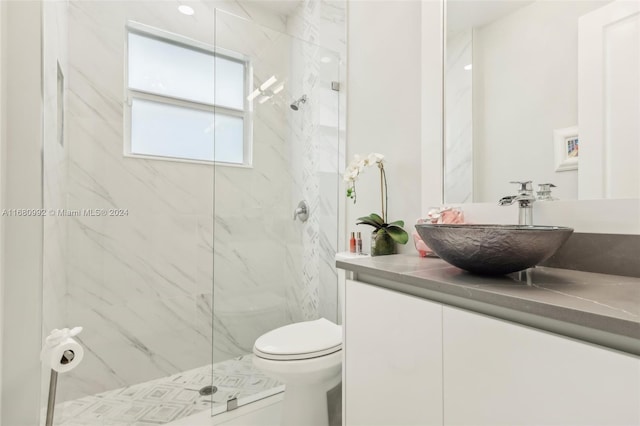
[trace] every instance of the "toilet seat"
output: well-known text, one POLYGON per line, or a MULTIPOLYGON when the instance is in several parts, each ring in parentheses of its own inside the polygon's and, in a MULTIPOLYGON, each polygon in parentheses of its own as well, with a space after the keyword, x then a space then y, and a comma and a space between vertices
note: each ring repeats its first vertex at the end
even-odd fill
POLYGON ((264 334, 256 340, 253 350, 254 354, 261 358, 273 360, 301 360, 321 357, 342 350, 342 327, 322 318, 318 320, 296 323, 281 327, 264 334))

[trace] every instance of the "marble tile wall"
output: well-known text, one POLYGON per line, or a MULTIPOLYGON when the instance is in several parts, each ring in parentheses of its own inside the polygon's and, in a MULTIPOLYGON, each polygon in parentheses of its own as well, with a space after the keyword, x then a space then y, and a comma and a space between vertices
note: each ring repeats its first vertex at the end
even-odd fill
MULTIPOLYGON (((213 278, 215 283, 213 296, 214 332, 213 336, 214 358, 216 362, 235 356, 251 352, 254 340, 265 332, 290 322, 291 315, 287 313, 285 300, 286 286, 285 240, 293 231, 291 200, 288 189, 291 184, 289 141, 287 133, 288 93, 288 88, 265 103, 254 102, 253 123, 253 162, 251 170, 217 166, 215 170, 215 212, 213 278)), ((289 78, 290 38, 282 33, 218 10, 216 17, 216 46, 244 54, 250 57, 253 74, 253 86, 257 87, 275 75, 279 80, 274 87, 289 78)))
POLYGON ((344 249, 344 230, 341 224, 345 221, 340 215, 344 210, 345 199, 343 192, 341 174, 345 167, 346 137, 346 96, 347 92, 346 79, 347 52, 346 35, 346 1, 321 1, 319 24, 319 44, 335 54, 336 67, 325 69, 321 74, 324 86, 320 94, 323 98, 319 120, 319 143, 320 157, 318 175, 320 199, 319 205, 320 219, 320 236, 319 241, 320 263, 319 267, 320 277, 320 316, 340 322, 340 308, 338 304, 338 275, 335 266, 335 253, 344 249), (339 83, 339 93, 329 90, 330 84, 335 81, 339 83))
POLYGON ((292 79, 290 84, 293 99, 306 95, 308 101, 297 111, 291 111, 289 137, 291 145, 293 184, 291 190, 292 200, 305 200, 309 204, 310 214, 306 223, 297 223, 296 241, 289 241, 287 249, 289 255, 300 265, 297 271, 289 276, 287 300, 295 315, 293 321, 301 321, 319 318, 319 288, 320 284, 319 269, 319 189, 317 172, 318 166, 318 149, 317 126, 320 106, 319 91, 321 85, 320 76, 320 65, 321 49, 316 44, 318 37, 318 16, 321 2, 304 2, 288 17, 287 30, 294 36, 291 41, 291 69, 292 79))
POLYGON ((254 340, 262 333, 286 323, 317 318, 321 315, 336 320, 337 278, 332 260, 336 250, 337 232, 337 219, 338 99, 337 93, 329 90, 331 80, 337 80, 339 60, 336 54, 316 45, 321 17, 322 3, 317 0, 303 3, 287 18, 285 34, 221 12, 216 16, 216 44, 221 47, 251 55, 254 74, 254 86, 258 86, 273 75, 286 84, 284 91, 263 104, 255 103, 254 120, 254 170, 259 175, 247 181, 247 172, 216 168, 216 202, 214 324, 214 361, 250 351, 254 340), (306 223, 292 220, 292 213, 298 202, 303 199, 308 202, 312 213, 306 223), (297 111, 290 110, 289 104, 304 94, 310 99, 297 111), (321 57, 333 56, 333 64, 322 65, 321 57), (230 223, 236 221, 239 228, 230 233, 230 223), (321 300, 322 294, 329 294, 327 303, 321 300), (246 198, 256 190, 254 199, 246 198), (325 123, 320 125, 323 116, 325 123))
POLYGON ((292 46, 297 53, 292 55, 292 69, 302 77, 294 83, 294 91, 308 95, 309 99, 305 107, 292 117, 292 153, 303 161, 294 161, 294 196, 313 201, 312 209, 314 213, 303 227, 301 247, 303 269, 302 280, 292 283, 294 290, 291 300, 303 307, 301 319, 309 319, 321 316, 337 322, 337 274, 333 260, 338 247, 338 204, 340 184, 338 173, 344 161, 340 147, 341 139, 340 127, 341 93, 331 89, 332 82, 339 82, 346 50, 344 32, 345 2, 304 1, 287 20, 287 30, 296 37, 292 46))
MULTIPOLYGON (((318 61, 319 49, 298 46, 286 35, 287 20, 251 4, 232 2, 188 2, 197 12, 191 18, 176 13, 173 2, 72 1, 64 5, 67 33, 67 144, 48 148, 45 167, 50 188, 46 205, 62 205, 68 209, 99 208, 128 209, 127 217, 68 217, 49 223, 45 250, 51 271, 46 285, 52 290, 44 305, 54 326, 82 325, 85 329, 80 338, 87 351, 83 364, 59 380, 60 402, 166 376, 211 363, 212 341, 214 361, 218 362, 250 351, 254 338, 273 328, 295 320, 335 316, 337 298, 333 262, 337 236, 336 202, 339 124, 330 124, 339 105, 325 107, 327 93, 316 95, 320 87, 335 76, 324 77, 318 61), (253 59, 255 86, 275 73, 286 76, 291 84, 277 100, 256 106, 254 113, 253 169, 127 158, 123 157, 124 27, 128 19, 249 54, 253 59), (314 96, 309 109, 292 119, 290 104, 294 80, 314 96), (308 225, 290 220, 293 208, 301 196, 315 198, 312 209, 319 212, 308 225), (222 6, 251 21, 223 15, 215 7, 222 6), (293 54, 301 54, 304 59, 294 65, 293 54), (255 24, 267 24, 276 32, 255 24)), ((342 35, 330 35, 327 39, 344 41, 344 18, 338 19, 339 8, 327 9, 328 2, 303 2, 308 19, 320 19, 320 31, 341 29, 342 35)))
POLYGON ((118 208, 129 210, 125 217, 67 217, 67 267, 66 312, 68 325, 83 325, 84 331, 80 337, 88 355, 77 369, 61 378, 61 400, 72 399, 165 376, 211 363, 211 329, 202 318, 206 295, 211 293, 211 281, 202 273, 211 262, 211 254, 202 234, 211 231, 213 218, 213 168, 209 166, 123 157, 125 25, 129 19, 213 44, 213 14, 205 5, 193 3, 198 14, 191 18, 177 14, 173 5, 167 2, 69 2, 68 15, 69 86, 68 91, 68 168, 67 209, 118 208))

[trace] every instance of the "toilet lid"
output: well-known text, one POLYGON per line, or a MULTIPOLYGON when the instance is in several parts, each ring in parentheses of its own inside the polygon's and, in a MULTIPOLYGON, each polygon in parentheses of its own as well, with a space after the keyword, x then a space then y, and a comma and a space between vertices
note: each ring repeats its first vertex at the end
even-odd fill
POLYGON ((262 358, 277 360, 289 360, 313 358, 329 354, 338 351, 342 348, 342 327, 322 318, 318 320, 296 323, 281 327, 264 334, 256 340, 254 347, 254 354, 262 358))

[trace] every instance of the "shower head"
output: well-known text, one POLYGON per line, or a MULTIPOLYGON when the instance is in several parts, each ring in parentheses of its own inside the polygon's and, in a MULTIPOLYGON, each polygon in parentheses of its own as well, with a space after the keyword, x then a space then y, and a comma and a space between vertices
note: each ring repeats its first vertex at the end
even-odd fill
POLYGON ((300 98, 291 103, 290 108, 295 111, 298 111, 299 109, 300 104, 302 104, 306 103, 307 99, 307 98, 306 94, 303 94, 300 98))

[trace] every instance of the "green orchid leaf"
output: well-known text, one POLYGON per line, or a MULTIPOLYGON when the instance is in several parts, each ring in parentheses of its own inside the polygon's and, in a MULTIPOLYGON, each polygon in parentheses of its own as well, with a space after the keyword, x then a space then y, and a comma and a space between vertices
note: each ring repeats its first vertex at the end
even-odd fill
POLYGON ((397 220, 399 221, 395 221, 389 224, 389 226, 393 226, 394 225, 400 227, 404 227, 404 221, 402 220, 397 220))
POLYGON ((356 225, 360 225, 363 224, 372 226, 377 229, 381 229, 381 225, 373 221, 367 217, 361 217, 363 218, 359 218, 360 222, 357 222, 356 225))
POLYGON ((394 225, 389 225, 385 230, 391 237, 395 241, 400 244, 406 244, 409 238, 408 234, 405 230, 398 226, 394 225))
POLYGON ((370 216, 364 216, 366 217, 361 217, 357 219, 368 224, 372 224, 370 225, 378 228, 383 226, 383 222, 380 220, 375 219, 370 216))
POLYGON ((370 219, 382 226, 384 225, 384 220, 378 215, 374 213, 371 213, 369 216, 370 219))

